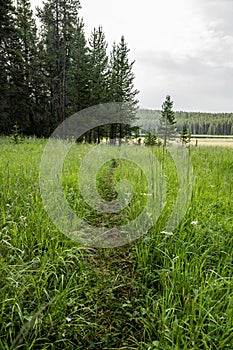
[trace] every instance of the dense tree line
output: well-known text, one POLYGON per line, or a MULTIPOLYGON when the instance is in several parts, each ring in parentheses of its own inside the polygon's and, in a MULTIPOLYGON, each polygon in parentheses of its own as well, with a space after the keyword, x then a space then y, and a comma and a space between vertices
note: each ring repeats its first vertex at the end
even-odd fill
MULTIPOLYGON (((182 132, 184 125, 191 134, 196 135, 233 135, 233 113, 215 113, 193 112, 176 111, 175 114, 176 126, 178 133, 182 132)), ((161 116, 161 111, 157 110, 152 110, 142 109, 137 112, 139 119, 136 124, 141 126, 143 130, 147 131, 149 130, 156 129, 158 125, 158 121, 161 116)))
MULTIPOLYGON (((138 102, 136 97, 138 92, 134 87, 133 63, 128 58, 129 51, 123 35, 118 44, 114 43, 109 55, 107 49, 108 45, 102 27, 94 28, 90 38, 86 38, 83 21, 79 16, 79 11, 81 7, 79 0, 45 0, 42 8, 37 8, 37 21, 34 17, 29 0, 17 0, 16 4, 11 0, 1 0, 0 5, 0 134, 11 134, 14 125, 18 125, 22 133, 26 135, 49 136, 56 127, 69 116, 78 111, 97 104, 109 102, 120 102, 130 104, 131 108, 130 118, 134 119, 138 102)), ((89 142, 99 141, 103 135, 109 137, 123 136, 130 130, 125 126, 112 124, 108 126, 98 128, 87 133, 84 137, 89 142)))
POLYGON ((233 113, 215 113, 185 112, 181 111, 175 113, 177 122, 177 126, 178 130, 181 130, 184 123, 192 134, 215 135, 233 135, 233 113))

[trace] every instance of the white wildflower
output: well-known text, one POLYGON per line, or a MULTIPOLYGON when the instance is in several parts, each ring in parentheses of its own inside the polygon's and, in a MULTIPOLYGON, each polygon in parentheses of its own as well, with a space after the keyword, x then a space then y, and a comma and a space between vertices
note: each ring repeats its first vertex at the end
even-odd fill
POLYGON ((175 233, 166 231, 162 231, 160 232, 166 235, 170 236, 175 235, 173 234, 175 233))
POLYGON ((198 224, 198 220, 195 220, 190 223, 193 225, 197 225, 198 224))

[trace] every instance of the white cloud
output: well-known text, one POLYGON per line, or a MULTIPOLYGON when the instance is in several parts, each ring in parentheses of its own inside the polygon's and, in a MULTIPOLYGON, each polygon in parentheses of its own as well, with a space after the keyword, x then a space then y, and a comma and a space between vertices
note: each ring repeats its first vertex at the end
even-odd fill
POLYGON ((168 51, 180 56, 184 55, 191 52, 195 52, 199 50, 203 34, 208 31, 204 16, 196 5, 196 1, 192 0, 147 0, 143 3, 132 1, 118 0, 116 3, 105 0, 100 0, 95 3, 90 1, 86 1, 81 13, 86 21, 88 34, 93 27, 102 24, 110 41, 119 40, 121 34, 124 34, 134 51, 152 49, 157 52, 168 51))
POLYGON ((131 57, 136 60, 135 70, 137 87, 140 91, 140 98, 141 106, 152 108, 159 108, 164 97, 167 93, 171 93, 177 101, 176 109, 202 110, 233 110, 229 76, 232 77, 233 61, 233 35, 232 17, 228 16, 229 11, 233 14, 233 0, 147 0, 140 2, 120 0, 114 3, 101 0, 94 4, 88 1, 83 6, 84 19, 89 18, 88 28, 90 29, 90 24, 97 25, 99 20, 107 34, 108 41, 119 40, 120 35, 124 34, 131 50, 131 57))

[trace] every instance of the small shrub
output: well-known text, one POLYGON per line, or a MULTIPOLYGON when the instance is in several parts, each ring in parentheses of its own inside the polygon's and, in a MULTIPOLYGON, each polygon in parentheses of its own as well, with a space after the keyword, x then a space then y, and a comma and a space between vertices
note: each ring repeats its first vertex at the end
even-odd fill
POLYGON ((11 141, 15 144, 18 144, 22 142, 23 140, 22 133, 21 135, 21 130, 18 124, 16 123, 13 127, 11 136, 10 137, 11 141))
POLYGON ((145 145, 148 146, 152 146, 156 145, 157 146, 161 146, 162 142, 161 144, 161 141, 157 138, 158 137, 151 132, 148 132, 145 137, 144 142, 145 145))

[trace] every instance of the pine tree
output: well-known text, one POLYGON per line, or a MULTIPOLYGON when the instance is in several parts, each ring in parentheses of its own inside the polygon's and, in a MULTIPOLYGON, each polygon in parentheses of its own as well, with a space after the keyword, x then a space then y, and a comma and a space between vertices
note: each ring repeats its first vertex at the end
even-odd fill
MULTIPOLYGON (((89 96, 90 100, 89 101, 91 107, 98 104, 103 103, 109 102, 108 97, 108 83, 107 79, 108 69, 108 65, 107 44, 105 39, 105 35, 101 26, 94 29, 89 40, 89 66, 90 68, 89 73, 89 96)), ((102 127, 98 126, 97 128, 88 132, 88 142, 96 142, 100 143, 100 140, 106 127, 102 127)))
POLYGON ((191 134, 188 130, 187 126, 184 123, 182 130, 180 134, 180 138, 182 142, 183 145, 185 145, 191 141, 191 134))
POLYGON ((146 134, 145 136, 144 143, 147 146, 151 146, 160 145, 160 142, 154 132, 154 130, 149 130, 146 134))
POLYGON ((18 0, 16 10, 16 26, 18 34, 17 51, 18 54, 14 60, 14 77, 12 85, 12 99, 14 107, 12 111, 16 123, 20 125, 21 129, 24 134, 29 134, 33 133, 33 109, 36 98, 34 85, 37 84, 37 62, 38 58, 37 41, 37 32, 36 25, 31 8, 30 0, 18 0))
POLYGON ((18 0, 14 8, 9 0, 1 2, 0 42, 0 75, 1 79, 0 86, 0 113, 1 117, 0 128, 0 132, 7 134, 11 133, 14 125, 18 125, 24 134, 32 134, 31 123, 33 112, 33 108, 35 100, 33 85, 38 80, 36 74, 36 63, 38 59, 36 45, 36 25, 32 14, 30 1, 26 0, 18 0))
POLYGON ((16 34, 15 23, 14 21, 15 9, 11 0, 2 0, 0 3, 0 133, 8 134, 13 125, 13 121, 11 124, 11 117, 9 96, 10 92, 10 85, 12 62, 12 53, 14 50, 14 38, 16 34))
POLYGON ((80 8, 80 4, 79 0, 47 0, 42 9, 38 9, 38 16, 42 23, 42 30, 41 34, 42 38, 42 42, 44 49, 44 72, 48 88, 49 109, 50 119, 50 129, 53 130, 57 125, 65 120, 68 116, 68 109, 70 102, 70 90, 68 85, 70 65, 71 63, 71 49, 72 39, 75 34, 76 27, 78 20, 78 12, 80 8))
POLYGON ((103 103, 108 102, 107 87, 108 60, 107 51, 107 44, 105 39, 105 35, 103 31, 101 26, 100 26, 92 32, 89 42, 89 63, 91 70, 89 78, 90 98, 90 104, 95 105, 99 103, 103 103))
POLYGON ((173 110, 172 110, 174 102, 171 99, 170 95, 167 95, 165 100, 162 105, 162 109, 160 123, 158 133, 159 131, 159 136, 163 138, 163 145, 166 146, 169 140, 175 132, 175 123, 176 125, 175 114, 173 110))
POLYGON ((68 84, 70 92, 69 97, 69 103, 68 112, 70 115, 75 113, 83 109, 88 107, 90 105, 89 80, 89 62, 87 42, 85 37, 84 30, 84 25, 82 20, 78 19, 77 24, 75 28, 74 34, 71 39, 71 43, 70 66, 68 73, 68 84))
POLYGON ((130 129, 129 125, 135 118, 136 111, 138 106, 138 101, 136 97, 139 91, 134 88, 134 81, 135 77, 133 71, 133 66, 135 61, 129 62, 129 50, 125 41, 124 36, 122 36, 119 44, 117 46, 114 42, 113 47, 111 54, 110 62, 109 79, 109 99, 113 102, 119 102, 127 106, 127 112, 124 119, 120 125, 112 124, 110 128, 110 139, 114 140, 118 133, 120 141, 125 135, 130 134, 130 129))

